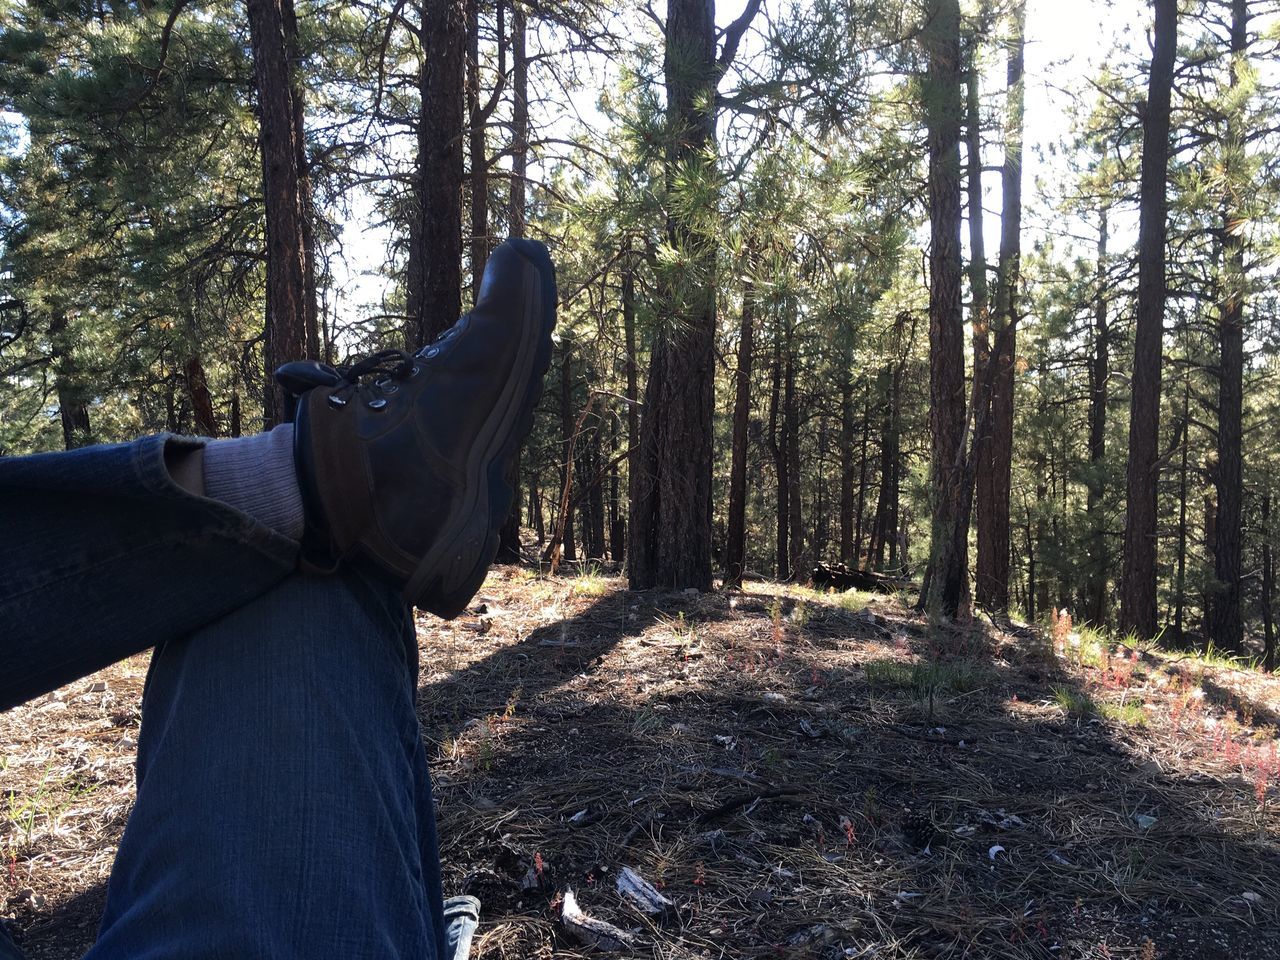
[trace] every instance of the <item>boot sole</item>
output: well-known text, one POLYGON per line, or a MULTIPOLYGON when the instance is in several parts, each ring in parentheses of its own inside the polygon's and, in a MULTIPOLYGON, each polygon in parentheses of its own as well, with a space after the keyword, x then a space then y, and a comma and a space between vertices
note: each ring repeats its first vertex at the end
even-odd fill
POLYGON ((550 334, 555 325, 557 299, 555 269, 544 246, 531 240, 510 240, 529 263, 537 269, 540 290, 530 291, 529 298, 540 297, 540 322, 535 325, 526 322, 524 342, 512 373, 523 372, 514 378, 478 437, 467 462, 467 499, 431 551, 419 562, 404 591, 404 600, 445 620, 460 615, 482 584, 498 550, 500 534, 515 494, 507 480, 507 466, 531 431, 534 411, 542 395, 544 376, 550 364, 552 347, 550 334))

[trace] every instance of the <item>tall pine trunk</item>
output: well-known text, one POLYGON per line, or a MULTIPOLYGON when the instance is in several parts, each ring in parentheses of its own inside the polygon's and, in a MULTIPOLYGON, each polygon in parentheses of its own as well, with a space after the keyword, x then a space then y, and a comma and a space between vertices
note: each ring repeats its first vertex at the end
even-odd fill
POLYGON ((923 88, 928 144, 928 204, 931 232, 929 259, 931 477, 932 509, 928 596, 924 604, 933 617, 954 618, 959 614, 967 582, 967 530, 960 529, 968 510, 962 501, 963 443, 966 404, 964 371, 960 241, 961 217, 960 162, 959 140, 962 111, 958 0, 929 0, 923 38, 929 62, 923 88))
MULTIPOLYGON (((1217 461, 1214 476, 1217 488, 1217 518, 1214 554, 1214 581, 1208 614, 1209 636, 1219 648, 1239 653, 1244 651, 1244 635, 1241 608, 1242 419, 1244 298, 1246 286, 1244 245, 1237 192, 1246 188, 1234 166, 1242 149, 1238 107, 1229 107, 1223 149, 1226 167, 1223 177, 1221 240, 1223 257, 1222 296, 1218 307, 1219 383, 1217 422, 1217 461)), ((1240 84, 1247 48, 1248 12, 1246 0, 1232 0, 1230 88, 1233 93, 1240 84)))
POLYGON ((750 391, 753 350, 755 298, 753 281, 749 277, 744 285, 742 312, 740 322, 732 429, 732 442, 727 539, 725 549, 725 563, 724 584, 727 588, 741 586, 745 560, 745 527, 747 484, 748 431, 750 412, 750 391))
MULTIPOLYGON (((679 270, 667 264, 658 276, 658 301, 670 310, 669 322, 658 332, 652 348, 643 415, 628 559, 630 585, 636 589, 653 587, 710 589, 712 581, 712 455, 715 359, 715 284, 716 236, 677 203, 666 224, 666 240, 680 259, 679 270)), ((713 0, 668 0, 664 66, 667 108, 666 189, 674 194, 686 176, 715 177, 715 103, 718 72, 713 0)))
POLYGON ((1147 640, 1157 633, 1156 583, 1158 454, 1162 345, 1166 291, 1165 262, 1167 227, 1167 173, 1170 144, 1171 100, 1177 37, 1177 0, 1153 0, 1155 15, 1154 42, 1147 102, 1143 110, 1143 147, 1140 184, 1139 265, 1138 296, 1130 414, 1124 554, 1121 590, 1121 630, 1147 640))
POLYGON ((270 374, 281 364, 309 356, 309 341, 315 342, 315 306, 307 304, 308 294, 314 299, 314 275, 309 260, 306 226, 307 205, 300 169, 305 152, 301 127, 302 105, 294 100, 297 93, 290 62, 295 25, 291 0, 248 0, 247 7, 258 97, 260 151, 262 162, 266 236, 266 323, 264 339, 264 426, 271 427, 283 420, 286 400, 270 374))
POLYGON ((1262 566, 1261 603, 1264 628, 1264 645, 1263 666, 1268 672, 1276 670, 1276 638, 1273 617, 1274 565, 1271 537, 1270 520, 1271 494, 1267 491, 1262 494, 1261 506, 1262 536, 1262 566))
MULTIPOLYGON (((786 455, 785 436, 778 431, 782 417, 783 341, 781 330, 775 334, 774 351, 771 373, 771 389, 769 415, 769 445, 775 469, 776 499, 775 577, 783 582, 790 578, 789 551, 789 496, 790 486, 788 478, 789 459, 786 455)), ((781 428, 785 434, 785 425, 781 428)))
POLYGON ((66 311, 60 307, 54 307, 49 327, 50 352, 65 449, 70 450, 92 443, 89 403, 91 395, 76 358, 74 350, 74 336, 69 329, 66 311))
POLYGON ((456 322, 461 311, 462 197, 466 43, 467 23, 464 0, 421 0, 421 60, 418 79, 420 102, 417 128, 417 156, 413 187, 413 206, 406 278, 409 347, 416 348, 428 342, 456 322))
POLYGON ((1088 430, 1089 469, 1087 483, 1088 545, 1085 596, 1085 616, 1090 623, 1099 628, 1107 621, 1107 585, 1109 566, 1106 525, 1103 502, 1107 407, 1110 371, 1108 303, 1106 285, 1106 262, 1109 234, 1108 211, 1103 207, 1100 217, 1096 273, 1096 300, 1094 309, 1093 352, 1090 360, 1088 430))
MULTIPOLYGON (((526 230, 526 182, 529 128, 528 103, 528 66, 526 48, 526 17, 522 6, 518 2, 512 6, 511 40, 512 60, 512 102, 511 145, 512 163, 508 209, 508 233, 510 237, 523 238, 526 230)), ((511 511, 499 534, 499 547, 497 558, 499 562, 514 563, 521 559, 520 533, 522 521, 520 499, 517 495, 513 500, 511 511)), ((507 479, 513 491, 520 490, 521 459, 519 454, 513 462, 507 479)))
POLYGON ((993 595, 992 542, 992 498, 991 423, 989 415, 991 395, 988 378, 990 359, 990 313, 985 246, 982 175, 980 75, 978 65, 978 38, 976 32, 970 39, 969 61, 966 79, 966 109, 967 181, 970 259, 968 272, 971 303, 970 312, 974 361, 973 376, 973 400, 976 407, 972 449, 975 460, 974 508, 977 546, 975 600, 981 606, 989 606, 993 595))
POLYGON ((1021 203, 1024 87, 1025 3, 1019 3, 1013 10, 1007 78, 1007 113, 1005 127, 1005 155, 1002 170, 1002 221, 995 309, 996 323, 990 405, 990 477, 986 537, 979 540, 988 547, 986 606, 1004 612, 1009 606, 1010 500, 1016 371, 1016 334, 1020 308, 1019 300, 1021 253, 1021 203))
POLYGON ((787 349, 785 354, 783 391, 784 453, 786 460, 787 489, 786 494, 790 540, 788 548, 789 554, 789 569, 793 578, 800 580, 804 577, 803 557, 804 539, 801 512, 801 467, 799 445, 799 417, 795 370, 796 358, 790 317, 788 317, 787 349))

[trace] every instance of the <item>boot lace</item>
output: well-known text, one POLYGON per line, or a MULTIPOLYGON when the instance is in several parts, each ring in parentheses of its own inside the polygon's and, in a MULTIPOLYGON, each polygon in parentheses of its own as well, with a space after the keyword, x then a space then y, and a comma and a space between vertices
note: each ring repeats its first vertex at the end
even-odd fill
POLYGON ((406 380, 416 374, 415 358, 404 351, 396 349, 386 349, 352 363, 336 366, 335 371, 342 381, 330 395, 330 403, 335 406, 344 406, 354 394, 372 395, 367 404, 377 409, 387 404, 383 395, 393 393, 399 389, 398 382, 406 380))

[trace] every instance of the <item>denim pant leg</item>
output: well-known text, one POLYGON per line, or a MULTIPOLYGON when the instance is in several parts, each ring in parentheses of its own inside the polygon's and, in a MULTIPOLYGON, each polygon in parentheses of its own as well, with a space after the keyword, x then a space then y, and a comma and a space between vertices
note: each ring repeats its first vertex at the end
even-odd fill
POLYGON ((297 544, 224 504, 187 493, 173 482, 165 465, 166 445, 197 446, 197 441, 155 435, 133 443, 17 458, 0 458, 0 711, 164 641, 184 636, 241 606, 287 576, 296 566, 297 544))
POLYGON ((168 641, 155 653, 144 696, 138 763, 138 796, 116 859, 99 938, 86 960, 157 958, 314 958, 435 960, 445 957, 438 851, 425 752, 416 715, 417 647, 410 613, 392 590, 355 575, 319 578, 297 574, 188 639, 168 641))

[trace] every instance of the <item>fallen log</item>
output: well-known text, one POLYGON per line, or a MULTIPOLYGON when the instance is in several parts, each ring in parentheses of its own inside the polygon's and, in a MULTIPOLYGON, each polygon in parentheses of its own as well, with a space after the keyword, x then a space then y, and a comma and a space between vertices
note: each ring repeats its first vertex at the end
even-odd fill
POLYGON ((811 581, 814 587, 820 589, 833 588, 839 591, 856 589, 865 591, 889 594, 914 587, 914 583, 907 579, 849 567, 843 564, 834 564, 820 563, 811 571, 811 581))

